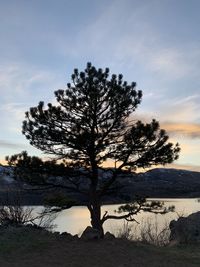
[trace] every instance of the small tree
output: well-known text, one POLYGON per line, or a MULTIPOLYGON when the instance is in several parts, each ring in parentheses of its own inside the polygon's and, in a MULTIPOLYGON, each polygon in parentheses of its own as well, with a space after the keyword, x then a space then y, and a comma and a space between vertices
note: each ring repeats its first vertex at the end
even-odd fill
MULTIPOLYGON (((165 131, 159 128, 159 124, 155 119, 150 123, 145 124, 140 121, 133 121, 133 113, 141 102, 142 96, 142 92, 136 89, 136 82, 129 84, 123 80, 122 74, 110 76, 108 67, 104 70, 96 68, 89 63, 86 68, 82 73, 75 69, 72 75, 72 83, 68 83, 65 90, 59 90, 55 91, 55 95, 57 102, 56 106, 50 103, 45 107, 43 102, 39 102, 38 107, 32 107, 26 114, 22 132, 33 146, 48 154, 53 154, 59 159, 66 159, 68 164, 84 168, 87 172, 86 179, 89 180, 88 190, 84 191, 88 196, 88 201, 87 206, 90 212, 92 227, 98 229, 103 233, 102 225, 108 218, 117 219, 122 218, 133 219, 131 216, 137 213, 144 205, 144 201, 137 200, 137 205, 132 205, 132 209, 129 208, 126 215, 101 215, 101 200, 103 195, 109 194, 114 185, 121 170, 127 168, 134 170, 138 168, 145 168, 154 165, 170 163, 177 159, 180 149, 178 144, 174 145, 168 142, 168 137, 165 131), (99 169, 106 160, 112 160, 116 163, 111 175, 106 181, 102 182, 100 175, 99 169)), ((77 183, 73 183, 72 190, 79 189, 77 183)))

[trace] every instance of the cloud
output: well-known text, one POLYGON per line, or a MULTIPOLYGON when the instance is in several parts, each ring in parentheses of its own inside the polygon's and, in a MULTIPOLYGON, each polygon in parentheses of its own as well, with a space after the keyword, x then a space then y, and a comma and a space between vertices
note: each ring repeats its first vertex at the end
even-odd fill
POLYGON ((188 94, 188 95, 183 97, 179 96, 174 98, 169 98, 165 96, 158 98, 153 94, 149 94, 147 98, 144 96, 146 104, 141 110, 139 109, 137 110, 137 114, 146 120, 150 119, 155 118, 164 124, 170 123, 183 124, 200 124, 200 112, 199 114, 200 106, 200 94, 188 94))
POLYGON ((4 140, 0 140, 0 148, 13 149, 24 149, 27 147, 23 144, 17 143, 13 143, 9 141, 4 140))
POLYGON ((144 1, 139 4, 127 0, 125 5, 123 1, 111 1, 107 4, 105 9, 101 10, 92 24, 89 24, 76 35, 71 49, 68 48, 68 42, 66 37, 60 38, 59 44, 61 43, 63 47, 61 50, 67 57, 69 54, 79 58, 81 53, 84 57, 94 58, 96 62, 101 62, 111 67, 114 71, 120 69, 126 69, 126 72, 130 71, 130 73, 139 69, 147 73, 156 74, 160 80, 179 80, 186 77, 199 77, 200 72, 199 65, 200 52, 199 43, 189 40, 185 43, 180 43, 166 42, 162 30, 159 26, 154 24, 152 19, 148 15, 157 14, 154 9, 155 5, 159 6, 163 12, 161 3, 160 6, 157 1, 144 1), (87 46, 83 45, 85 42, 87 46))
POLYGON ((16 102, 16 99, 20 99, 20 102, 28 100, 26 99, 32 100, 36 93, 39 95, 45 95, 47 89, 48 91, 51 86, 58 84, 59 78, 58 73, 47 70, 40 69, 30 65, 23 64, 10 62, 11 63, 1 64, 0 67, 0 92, 2 96, 4 101, 12 101, 16 102))
MULTIPOLYGON (((53 91, 58 88, 64 83, 57 72, 52 73, 52 70, 46 70, 40 69, 30 65, 19 63, 8 63, 6 64, 0 64, 0 92, 1 96, 0 101, 0 115, 1 132, 2 136, 6 136, 9 132, 16 134, 16 133, 21 135, 21 124, 24 119, 24 113, 32 106, 36 106, 40 100, 44 100, 46 102, 51 102, 53 95, 53 91)), ((17 136, 13 136, 13 138, 17 138, 17 136)))
MULTIPOLYGON (((108 2, 104 0, 94 5, 88 2, 84 4, 79 4, 83 9, 80 17, 74 22, 73 17, 76 16, 77 3, 69 4, 62 1, 56 6, 49 4, 47 9, 45 2, 42 4, 35 3, 32 5, 21 4, 16 5, 3 5, 2 10, 3 26, 9 26, 10 33, 14 28, 19 36, 22 40, 26 39, 26 47, 31 48, 27 56, 33 53, 34 60, 36 55, 43 55, 43 61, 47 57, 51 58, 59 55, 59 62, 63 56, 66 62, 73 61, 93 60, 110 66, 114 71, 120 69, 130 70, 130 74, 134 70, 138 68, 149 73, 155 73, 165 80, 170 78, 176 80, 189 75, 199 77, 199 64, 200 50, 197 41, 189 39, 185 42, 173 42, 176 36, 171 37, 171 31, 167 28, 163 29, 162 25, 168 26, 168 13, 172 8, 170 4, 160 2, 156 0, 148 1, 138 1, 126 0, 125 2, 118 0, 108 2), (171 42, 166 42, 163 32, 170 36, 171 42), (67 7, 70 11, 67 16, 64 11, 67 7), (9 21, 7 14, 9 9, 9 21)), ((15 39, 11 39, 10 42, 15 41, 13 47, 17 46, 18 50, 16 54, 24 56, 25 53, 15 39)), ((185 20, 184 14, 180 9, 179 19, 185 20)), ((179 24, 174 27, 178 33, 180 33, 179 24)))
POLYGON ((200 123, 200 112, 199 114, 200 106, 200 95, 193 95, 195 96, 191 96, 176 100, 165 103, 163 104, 166 105, 162 108, 161 106, 160 113, 160 118, 161 116, 163 122, 172 122, 180 124, 200 123))
POLYGON ((199 114, 200 106, 200 96, 198 95, 189 96, 181 99, 168 102, 162 99, 159 99, 154 96, 154 94, 149 94, 149 101, 152 101, 153 98, 154 107, 150 109, 143 110, 138 109, 136 112, 131 115, 131 121, 133 122, 139 120, 144 121, 142 122, 147 123, 154 119, 158 120, 161 128, 165 129, 171 136, 181 136, 187 138, 200 138, 200 112, 199 114))
POLYGON ((5 112, 8 116, 9 118, 10 116, 15 120, 13 121, 21 119, 24 117, 24 108, 29 104, 27 103, 6 103, 8 104, 3 104, 0 108, 0 112, 5 112))
POLYGON ((200 138, 200 124, 188 123, 173 123, 167 122, 169 123, 161 123, 161 127, 165 129, 171 137, 172 136, 179 136, 179 135, 183 137, 194 138, 200 138))
POLYGON ((14 154, 20 153, 21 151, 28 150, 28 146, 22 143, 15 143, 11 141, 7 140, 4 140, 0 139, 0 164, 6 165, 7 163, 5 159, 5 156, 9 155, 14 154))

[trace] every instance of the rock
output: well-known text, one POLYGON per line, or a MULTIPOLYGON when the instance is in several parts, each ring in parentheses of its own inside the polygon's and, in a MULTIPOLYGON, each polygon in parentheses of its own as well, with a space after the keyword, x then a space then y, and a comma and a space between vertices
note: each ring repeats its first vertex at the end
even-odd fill
POLYGON ((76 240, 79 239, 78 234, 76 234, 72 237, 76 240))
POLYGON ((109 232, 106 232, 104 236, 104 239, 108 240, 112 240, 115 239, 115 236, 109 232))
POLYGON ((66 238, 72 240, 70 239, 74 239, 74 236, 69 233, 65 232, 62 232, 60 235, 61 237, 66 238))
POLYGON ((175 220, 171 221, 169 226, 170 228, 171 233, 170 236, 170 240, 173 244, 173 242, 180 243, 200 243, 200 212, 197 212, 192 214, 187 217, 180 217, 176 222, 175 220))
POLYGON ((94 240, 99 239, 101 238, 101 234, 99 230, 95 229, 90 226, 88 226, 83 232, 80 238, 84 240, 94 240))
POLYGON ((59 236, 60 234, 60 232, 56 231, 52 233, 56 236, 59 236))

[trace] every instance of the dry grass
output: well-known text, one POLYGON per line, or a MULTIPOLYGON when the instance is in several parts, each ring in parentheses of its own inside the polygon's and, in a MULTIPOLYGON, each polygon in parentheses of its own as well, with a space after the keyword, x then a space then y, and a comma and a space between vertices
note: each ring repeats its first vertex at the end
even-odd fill
POLYGON ((161 229, 156 216, 156 214, 154 220, 150 219, 151 218, 146 218, 146 220, 142 220, 140 224, 134 223, 130 223, 126 221, 124 221, 123 226, 116 231, 115 230, 115 235, 119 238, 125 239, 133 241, 138 241, 143 243, 150 244, 157 246, 167 246, 169 243, 170 231, 169 226, 169 222, 165 221, 161 229))

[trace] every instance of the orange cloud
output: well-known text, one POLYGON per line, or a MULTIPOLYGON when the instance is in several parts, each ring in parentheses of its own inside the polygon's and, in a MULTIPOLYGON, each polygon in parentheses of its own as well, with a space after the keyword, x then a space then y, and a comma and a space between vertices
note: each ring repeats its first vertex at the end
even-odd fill
POLYGON ((7 161, 6 163, 5 159, 0 159, 0 164, 5 165, 7 165, 7 161))
POLYGON ((196 138, 200 138, 200 124, 190 123, 180 123, 164 122, 166 123, 161 123, 161 127, 165 129, 168 133, 170 135, 180 135, 184 137, 196 138))

